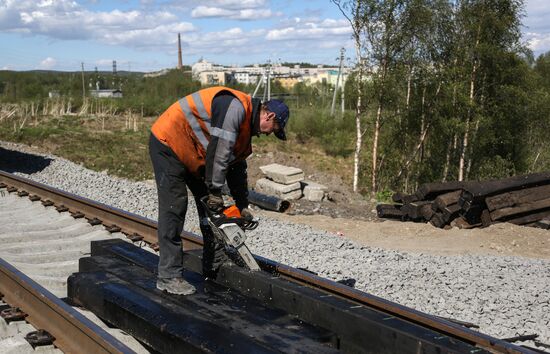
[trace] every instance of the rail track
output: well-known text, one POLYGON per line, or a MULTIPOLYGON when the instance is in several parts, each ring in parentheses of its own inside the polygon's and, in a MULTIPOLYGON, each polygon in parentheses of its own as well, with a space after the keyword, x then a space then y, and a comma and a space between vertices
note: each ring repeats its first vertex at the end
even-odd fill
MULTIPOLYGON (((32 256, 33 262, 45 262, 40 253, 45 254, 45 249, 62 251, 52 264, 45 263, 42 268, 46 274, 27 274, 24 259, 28 262, 28 255, 18 251, 22 245, 6 245, 0 253, 2 272, 0 283, 0 291, 10 305, 20 307, 30 318, 52 318, 43 311, 64 303, 53 295, 41 296, 50 298, 55 303, 38 308, 19 294, 23 293, 13 284, 20 282, 39 294, 44 289, 29 279, 33 278, 59 297, 66 296, 66 275, 77 271, 79 258, 89 253, 89 242, 112 237, 125 240, 156 251, 156 223, 151 220, 17 176, 0 171, 0 192, 5 196, 0 198, 0 215, 8 219, 18 216, 18 207, 10 206, 9 200, 24 198, 26 204, 19 207, 27 210, 36 209, 36 213, 31 220, 25 219, 0 226, 0 231, 16 231, 19 224, 36 237, 35 246, 41 252, 32 256), (44 226, 54 223, 64 231, 49 233, 44 226), (65 280, 59 281, 51 275, 63 267, 65 280), (52 221, 50 213, 63 213, 63 218, 52 221), (72 241, 65 241, 60 238, 60 233, 66 233, 72 241), (19 270, 6 263, 11 261, 19 270)), ((517 346, 505 341, 475 331, 455 322, 426 314, 292 267, 261 257, 257 257, 262 270, 277 278, 306 289, 312 289, 347 304, 347 311, 366 310, 383 314, 383 321, 394 323, 392 331, 395 338, 385 339, 395 346, 400 344, 402 334, 417 343, 416 348, 405 348, 411 352, 431 352, 425 348, 456 348, 448 352, 470 352, 535 353, 536 349, 517 346), (424 334, 405 333, 409 325, 425 330, 424 334)), ((67 352, 74 352, 70 347, 64 347, 65 330, 49 329, 48 321, 38 321, 36 326, 47 330, 56 338, 55 345, 67 352)), ((202 238, 189 232, 182 234, 185 250, 202 248, 202 238)), ((92 328, 90 332, 97 333, 99 337, 106 337, 100 328, 92 328)), ((115 349, 123 352, 128 348, 115 341, 115 349)), ((68 315, 73 322, 81 322, 82 316, 68 315)), ((95 336, 88 332, 90 338, 95 336)), ((15 242, 14 235, 11 240, 15 242)))

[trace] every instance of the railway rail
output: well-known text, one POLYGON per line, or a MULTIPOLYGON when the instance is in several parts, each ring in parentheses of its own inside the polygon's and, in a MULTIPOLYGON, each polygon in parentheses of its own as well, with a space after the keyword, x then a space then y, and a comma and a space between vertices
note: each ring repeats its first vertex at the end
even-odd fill
MULTIPOLYGON (((262 257, 256 256, 262 270, 278 278, 300 286, 316 290, 338 299, 342 299, 351 304, 350 308, 366 308, 383 313, 386 319, 396 319, 425 329, 456 342, 462 343, 482 351, 506 353, 536 353, 537 349, 517 346, 508 342, 475 331, 452 321, 423 313, 392 302, 354 289, 339 283, 324 279, 308 272, 285 265, 262 257)), ((58 211, 68 212, 75 218, 83 218, 93 225, 103 225, 108 232, 124 235, 130 242, 145 242, 153 249, 158 249, 156 245, 156 222, 128 212, 84 198, 20 177, 0 171, 0 190, 10 194, 24 197, 36 202, 40 201, 44 206, 54 206, 58 211)), ((197 235, 187 232, 182 234, 184 249, 189 250, 202 248, 202 238, 197 235)), ((31 310, 25 310, 31 318, 38 317, 43 309, 35 309, 30 306, 31 310)), ((0 289, 5 296, 10 287, 3 284, 8 281, 2 278, 0 289)), ((420 352, 423 350, 420 344, 422 340, 418 338, 419 345, 416 349, 420 352)), ((24 275, 20 272, 15 274, 24 275)))
POLYGON ((3 302, 10 305, 3 305, 3 315, 9 312, 10 316, 3 316, 8 321, 16 319, 21 320, 23 319, 39 330, 27 333, 27 337, 35 337, 38 345, 48 344, 52 343, 64 352, 69 353, 134 353, 132 350, 51 293, 5 261, 0 258, 0 290, 3 302), (39 343, 41 340, 46 343, 39 343))

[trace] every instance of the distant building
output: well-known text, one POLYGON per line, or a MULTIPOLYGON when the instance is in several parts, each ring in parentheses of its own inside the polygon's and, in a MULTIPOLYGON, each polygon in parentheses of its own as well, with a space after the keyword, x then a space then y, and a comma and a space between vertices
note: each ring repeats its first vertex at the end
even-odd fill
POLYGON ((227 80, 226 79, 226 73, 222 71, 203 71, 199 73, 198 74, 198 78, 201 83, 201 85, 225 85, 227 80))
POLYGON ((302 82, 302 81, 301 77, 281 77, 279 78, 275 78, 275 80, 279 82, 285 89, 290 89, 294 87, 297 83, 302 82))
MULTIPOLYGON (((335 85, 338 77, 338 70, 323 70, 323 71, 307 74, 303 76, 303 80, 307 85, 323 83, 321 84, 329 84, 333 86, 335 85)), ((340 85, 346 82, 348 76, 348 72, 343 72, 340 77, 340 81, 339 85, 340 85)))
POLYGON ((100 89, 98 90, 90 90, 90 94, 92 97, 101 98, 122 98, 123 96, 122 91, 118 89, 100 89))
POLYGON ((244 72, 240 71, 238 72, 234 72, 233 75, 234 80, 238 83, 248 85, 252 83, 251 80, 251 76, 249 72, 244 72))
POLYGON ((146 73, 142 76, 146 78, 153 77, 158 77, 166 74, 171 70, 169 69, 162 69, 162 70, 154 72, 146 73))
POLYGON ((192 65, 192 72, 193 78, 199 78, 199 73, 207 71, 211 71, 213 67, 213 64, 208 62, 202 58, 200 60, 192 65))
MULTIPOLYGON (((279 80, 283 86, 290 88, 298 82, 303 82, 306 84, 316 84, 323 83, 335 86, 338 75, 338 67, 326 67, 322 64, 315 67, 302 67, 297 64, 292 67, 285 66, 280 64, 275 64, 271 66, 261 66, 257 64, 241 67, 234 65, 227 67, 211 63, 202 58, 192 66, 193 80, 199 80, 202 85, 224 85, 230 83, 235 82, 247 85, 256 84, 262 76, 266 81, 267 70, 269 70, 269 77, 273 80, 279 80)), ((345 83, 349 72, 348 68, 344 68, 339 84, 345 83)))

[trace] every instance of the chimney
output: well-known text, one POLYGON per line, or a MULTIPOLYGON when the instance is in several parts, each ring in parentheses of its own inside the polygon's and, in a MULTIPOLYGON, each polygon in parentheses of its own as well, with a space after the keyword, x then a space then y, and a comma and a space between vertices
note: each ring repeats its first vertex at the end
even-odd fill
POLYGON ((177 68, 178 70, 182 70, 182 55, 181 44, 180 33, 178 33, 178 63, 177 68))

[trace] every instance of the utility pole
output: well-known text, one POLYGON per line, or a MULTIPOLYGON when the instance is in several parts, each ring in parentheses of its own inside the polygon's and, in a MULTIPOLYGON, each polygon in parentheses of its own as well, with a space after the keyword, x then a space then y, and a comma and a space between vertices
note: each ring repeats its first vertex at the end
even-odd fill
POLYGON ((270 94, 271 96, 270 88, 270 84, 271 64, 271 60, 268 60, 266 69, 265 76, 266 81, 264 89, 263 101, 270 100, 270 94))
POLYGON ((262 101, 266 102, 265 101, 270 99, 271 93, 271 85, 268 83, 271 81, 270 74, 269 76, 271 69, 271 60, 269 60, 268 59, 266 68, 264 71, 264 75, 261 76, 266 80, 264 83, 264 95, 262 101))
POLYGON ((345 88, 343 84, 342 83, 341 98, 341 111, 343 116, 345 109, 345 95, 344 97, 345 92, 345 88))
POLYGON ((85 89, 84 72, 84 64, 85 63, 81 62, 81 68, 82 84, 82 88, 83 102, 85 99, 85 89))
POLYGON ((265 78, 265 73, 262 73, 262 74, 259 78, 257 82, 257 85, 252 95, 252 97, 253 99, 256 95, 258 90, 262 84, 265 78))
POLYGON ((342 80, 341 99, 341 107, 342 117, 343 117, 345 109, 345 82, 344 78, 345 70, 345 63, 342 67, 342 80))
POLYGON ((268 66, 267 83, 267 99, 269 102, 271 95, 271 84, 270 86, 271 78, 271 60, 268 61, 268 66))
POLYGON ((117 75, 117 67, 116 60, 114 60, 112 61, 113 71, 113 75, 112 88, 114 88, 116 87, 117 75))
POLYGON ((334 90, 332 103, 331 108, 331 115, 334 116, 336 98, 338 87, 339 82, 342 70, 342 67, 344 59, 345 48, 341 48, 340 52, 340 56, 339 60, 340 60, 338 73, 336 82, 334 90))

